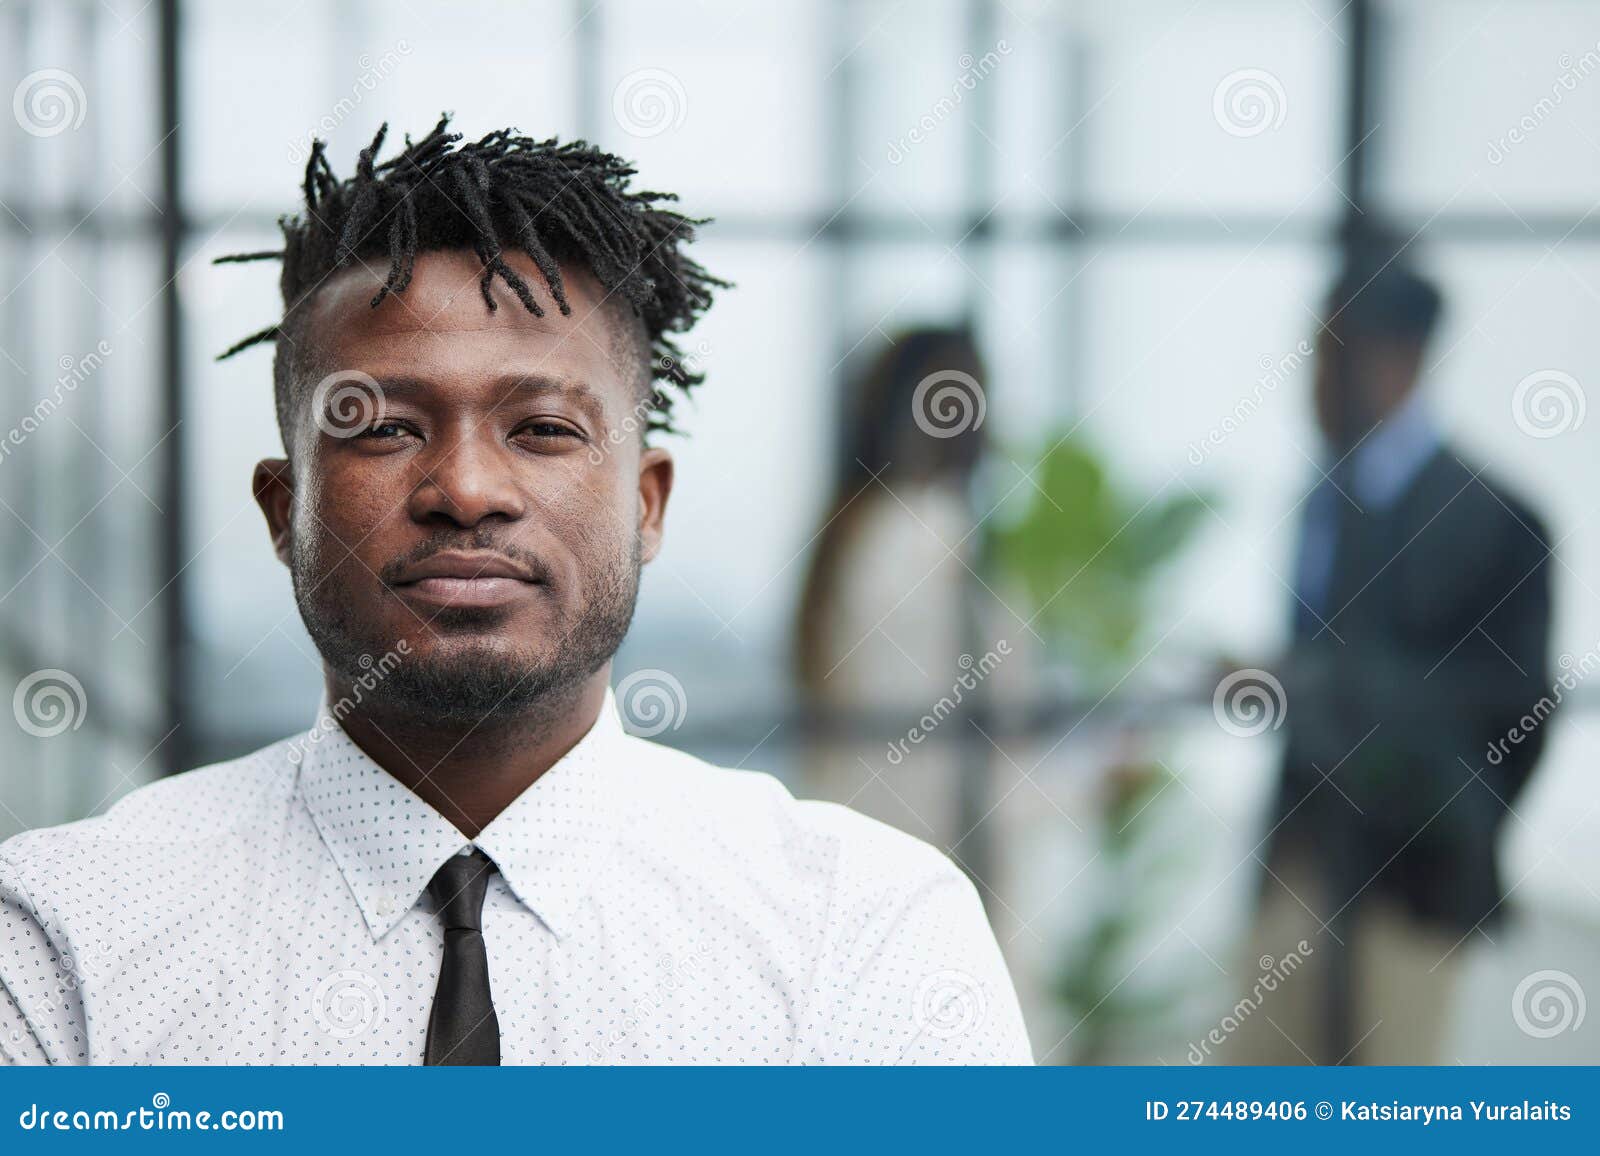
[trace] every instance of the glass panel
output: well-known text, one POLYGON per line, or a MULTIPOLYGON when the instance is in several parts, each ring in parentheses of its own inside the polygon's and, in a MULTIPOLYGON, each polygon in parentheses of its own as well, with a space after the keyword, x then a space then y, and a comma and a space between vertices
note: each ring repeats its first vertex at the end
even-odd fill
POLYGON ((187 252, 182 286, 188 323, 190 475, 207 481, 189 488, 191 611, 199 665, 197 684, 206 688, 196 701, 201 729, 234 751, 249 749, 250 742, 304 728, 320 692, 319 668, 294 606, 288 573, 274 555, 249 482, 256 461, 283 453, 273 405, 272 345, 263 345, 218 363, 216 355, 246 335, 280 317, 277 262, 214 266, 211 259, 224 253, 274 248, 281 239, 271 234, 229 232, 187 252))
MULTIPOLYGON (((1428 252, 1449 296, 1444 325, 1426 366, 1440 417, 1466 460, 1530 503, 1544 520, 1556 550, 1550 575, 1556 604, 1551 638, 1552 676, 1583 677, 1600 647, 1600 528, 1593 517, 1600 476, 1590 432, 1600 376, 1600 352, 1589 335, 1600 286, 1600 244, 1569 239, 1557 244, 1438 244, 1428 252)), ((1516 883, 1514 899, 1520 910, 1592 912, 1600 870, 1600 824, 1593 805, 1592 771, 1595 730, 1592 689, 1585 680, 1560 692, 1568 701, 1551 721, 1547 747, 1526 796, 1516 801, 1517 820, 1508 823, 1503 876, 1516 883)))
POLYGON ((85 6, 92 13, 95 61, 95 89, 92 98, 94 155, 91 203, 99 202, 101 209, 141 215, 156 212, 160 196, 161 171, 157 81, 158 7, 140 0, 109 0, 85 6))
POLYGON ((364 0, 342 18, 341 35, 348 37, 350 48, 336 71, 330 111, 358 101, 360 109, 348 119, 362 127, 360 134, 337 129, 334 135, 350 139, 334 156, 351 164, 381 120, 387 118, 396 137, 407 131, 416 137, 432 128, 442 110, 458 112, 454 127, 472 139, 510 124, 535 137, 579 135, 577 49, 584 33, 578 5, 570 0, 536 0, 520 3, 503 0, 475 0, 432 7, 364 0))
MULTIPOLYGON (((183 91, 186 111, 183 126, 185 195, 197 213, 255 212, 271 216, 293 206, 298 169, 304 166, 306 135, 321 125, 324 116, 334 117, 340 126, 362 113, 371 118, 374 106, 354 99, 350 86, 356 57, 327 5, 306 5, 298 9, 242 6, 215 1, 186 5, 182 33, 183 91)), ((366 122, 356 120, 349 130, 336 133, 340 148, 352 148, 366 122)))
POLYGON ((1406 211, 1426 216, 1441 210, 1486 212, 1514 223, 1519 217, 1561 211, 1584 213, 1592 205, 1600 168, 1600 27, 1593 4, 1579 1, 1501 5, 1482 0, 1429 0, 1382 5, 1379 44, 1388 103, 1372 142, 1382 162, 1377 171, 1381 193, 1406 211))
POLYGON ((1089 70, 1079 89, 1087 103, 1066 141, 1048 147, 1080 150, 1086 194, 1095 207, 1117 214, 1181 211, 1209 216, 1246 212, 1325 214, 1341 208, 1335 183, 1327 179, 1341 160, 1342 88, 1339 5, 1231 3, 1196 5, 1178 0, 1159 0, 1153 4, 1082 6, 1078 33, 1089 41, 1083 64, 1089 70))
POLYGON ((1290 594, 1271 571, 1286 577, 1291 536, 1282 520, 1308 485, 1318 446, 1308 411, 1311 360, 1298 350, 1314 333, 1317 303, 1334 268, 1330 253, 1318 248, 1286 245, 1241 252, 1233 246, 1141 246, 1118 247, 1085 273, 1084 427, 1127 480, 1147 494, 1200 492, 1216 510, 1163 594, 1155 634, 1174 626, 1173 651, 1204 643, 1220 648, 1265 648, 1279 640, 1290 594))
POLYGON ((601 72, 588 80, 596 121, 589 130, 600 145, 637 162, 645 187, 677 191, 691 215, 732 214, 770 228, 779 214, 814 214, 823 208, 826 173, 824 109, 826 86, 837 81, 823 62, 824 29, 816 22, 817 5, 797 0, 752 5, 732 0, 695 4, 692 20, 681 7, 642 0, 608 3, 593 17, 601 33, 601 72))
POLYGON ((963 85, 994 45, 975 46, 968 41, 965 4, 944 0, 908 5, 874 0, 842 6, 847 18, 830 56, 828 85, 845 84, 848 142, 841 160, 845 198, 852 211, 886 213, 910 222, 931 215, 949 218, 961 212, 965 203, 963 174, 970 118, 976 114, 972 91, 963 85))
POLYGON ((756 704, 781 705, 786 688, 791 617, 805 566, 807 546, 823 515, 830 463, 832 374, 826 322, 834 288, 820 253, 793 243, 705 244, 700 258, 710 269, 738 283, 693 336, 686 350, 701 361, 708 375, 700 404, 683 408, 682 424, 689 436, 665 439, 678 464, 662 555, 645 569, 639 611, 616 668, 619 678, 638 668, 664 668, 683 681, 694 717, 726 723, 746 717, 756 704))

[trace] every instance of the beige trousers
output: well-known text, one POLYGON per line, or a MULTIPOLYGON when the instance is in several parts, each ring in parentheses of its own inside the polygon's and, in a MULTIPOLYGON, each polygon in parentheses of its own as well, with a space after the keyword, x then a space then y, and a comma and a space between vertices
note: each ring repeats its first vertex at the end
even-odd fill
POLYGON ((1273 863, 1248 942, 1249 951, 1232 972, 1245 999, 1230 1009, 1222 1043, 1203 1047, 1207 1062, 1239 1065, 1333 1063, 1407 1065, 1449 1062, 1440 1052, 1460 963, 1467 945, 1458 934, 1418 923, 1391 899, 1369 892, 1352 905, 1349 937, 1353 1021, 1347 1031, 1354 1051, 1346 1057, 1334 1055, 1326 1031, 1324 1007, 1332 957, 1341 947, 1321 925, 1335 913, 1318 879, 1304 862, 1273 863))

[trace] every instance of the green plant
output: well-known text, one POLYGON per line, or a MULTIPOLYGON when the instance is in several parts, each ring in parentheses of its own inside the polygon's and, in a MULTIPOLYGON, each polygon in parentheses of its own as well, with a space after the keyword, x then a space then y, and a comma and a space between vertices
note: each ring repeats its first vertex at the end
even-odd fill
POLYGON ((1184 846, 1173 838, 1183 819, 1165 808, 1182 793, 1167 794, 1175 776, 1158 762, 1112 766, 1104 776, 1102 806, 1092 833, 1097 843, 1101 885, 1095 909, 1084 931, 1066 946, 1052 993, 1071 1019, 1070 1054, 1076 1063, 1115 1062, 1139 1055, 1140 1045, 1149 1045, 1174 1018, 1188 993, 1182 986, 1141 984, 1135 974, 1151 938, 1150 930, 1170 918, 1171 886, 1182 878, 1188 859, 1184 846))
MULTIPOLYGON (((1033 462, 1031 487, 1020 512, 991 533, 991 558, 1005 580, 1021 589, 1031 602, 1036 626, 1071 669, 1080 692, 1121 682, 1145 631, 1149 590, 1161 566, 1175 556, 1195 530, 1208 503, 1192 492, 1143 499, 1114 484, 1102 459, 1083 438, 1054 436, 1021 460, 1033 462)), ((1053 993, 1073 1021, 1071 1054, 1077 1062, 1100 1062, 1130 1053, 1172 1019, 1185 994, 1181 987, 1129 983, 1141 942, 1163 918, 1171 884, 1185 869, 1185 853, 1173 839, 1173 777, 1150 749, 1153 741, 1141 731, 1126 731, 1099 783, 1100 810, 1092 830, 1101 885, 1085 928, 1066 948, 1053 993)))
POLYGON ((1102 461, 1082 437, 1074 434, 1049 438, 1039 448, 1016 459, 1033 463, 1021 513, 992 530, 991 555, 1000 572, 1026 592, 1037 616, 1036 626, 1071 662, 1080 678, 1090 683, 1118 677, 1144 623, 1147 592, 1153 575, 1189 538, 1205 509, 1203 499, 1185 490, 1179 495, 1141 500, 1114 485, 1102 461))

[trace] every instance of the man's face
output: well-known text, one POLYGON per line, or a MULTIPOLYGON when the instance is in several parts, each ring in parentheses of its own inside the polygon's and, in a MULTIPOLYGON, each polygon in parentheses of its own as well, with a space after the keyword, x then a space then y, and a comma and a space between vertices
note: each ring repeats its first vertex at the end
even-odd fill
POLYGON ((1407 398, 1416 385, 1421 366, 1421 346, 1417 341, 1372 336, 1335 323, 1319 331, 1313 382, 1313 406, 1319 428, 1331 445, 1345 450, 1357 443, 1407 398))
MULTIPOLYGON (((563 317, 545 293, 546 316, 534 317, 499 280, 493 288, 499 308, 489 313, 479 290, 480 263, 471 252, 422 253, 407 291, 370 308, 382 276, 356 268, 333 277, 312 300, 301 332, 323 367, 296 408, 292 467, 274 460, 257 466, 256 487, 279 554, 291 569, 302 618, 336 680, 356 679, 391 650, 403 655, 372 693, 429 717, 475 724, 492 711, 511 713, 577 688, 606 664, 625 635, 637 594, 640 564, 656 554, 673 470, 665 450, 640 448, 643 418, 630 342, 597 282, 583 270, 563 269, 571 314, 563 317)), ((532 261, 510 254, 506 258, 539 294, 545 287, 532 261)))

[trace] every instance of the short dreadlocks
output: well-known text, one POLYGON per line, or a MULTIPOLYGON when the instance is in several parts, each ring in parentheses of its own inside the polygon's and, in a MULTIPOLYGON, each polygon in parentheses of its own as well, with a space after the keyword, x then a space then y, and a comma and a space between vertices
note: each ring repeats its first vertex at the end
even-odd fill
POLYGON ((216 264, 281 258, 282 320, 243 339, 220 355, 219 361, 262 342, 278 342, 273 366, 278 419, 287 443, 299 358, 295 352, 303 307, 332 273, 370 257, 387 259, 388 273, 370 305, 406 291, 421 251, 471 248, 482 262, 481 293, 490 312, 498 308, 490 287, 498 276, 534 316, 545 315, 529 284, 502 257, 507 246, 522 251, 537 265, 561 314, 571 315, 559 264, 578 263, 592 271, 611 301, 625 304, 642 329, 649 363, 646 429, 671 431, 674 394, 686 396, 705 376, 687 367, 671 335, 687 331, 710 304, 714 288, 727 286, 682 251, 704 219, 692 219, 663 206, 675 195, 627 189, 635 170, 622 159, 580 141, 534 140, 503 129, 462 145, 462 134, 450 132, 447 112, 428 135, 389 160, 376 162, 389 126, 383 125, 359 157, 354 176, 341 181, 331 170, 322 140, 314 140, 304 176, 304 212, 280 218, 284 249, 223 256, 216 264))

